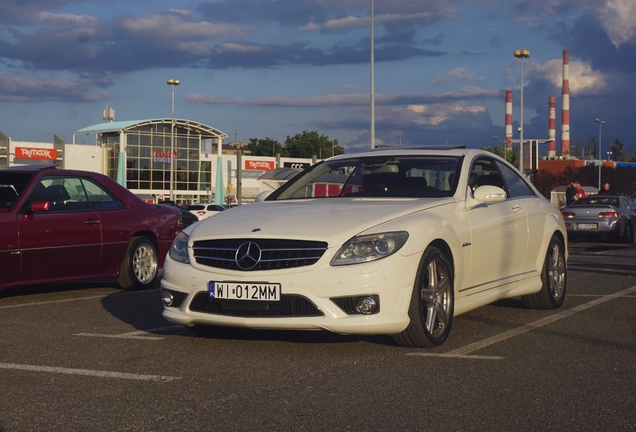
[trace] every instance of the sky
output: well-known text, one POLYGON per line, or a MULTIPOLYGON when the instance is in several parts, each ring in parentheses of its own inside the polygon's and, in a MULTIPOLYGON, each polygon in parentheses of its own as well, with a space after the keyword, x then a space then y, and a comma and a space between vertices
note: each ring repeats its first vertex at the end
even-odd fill
MULTIPOLYGON (((175 88, 174 117, 200 122, 227 133, 227 141, 271 138, 283 143, 288 136, 314 130, 341 145, 350 154, 370 148, 371 40, 371 0, 112 0, 0 0, 0 131, 15 141, 53 142, 54 135, 71 144, 75 131, 103 122, 102 113, 107 106, 115 110, 115 121, 171 118, 172 89, 165 81, 171 77, 181 82, 175 88)), ((523 60, 524 138, 544 140, 548 137, 548 97, 556 97, 557 151, 560 147, 562 69, 563 49, 570 50, 570 129, 572 153, 600 137, 604 154, 610 142, 620 138, 628 152, 636 153, 636 0, 374 0, 374 107, 376 146, 452 144, 472 148, 504 144, 505 90, 513 90, 514 139, 518 138, 520 103, 521 60, 513 56, 514 50, 530 50, 530 57, 523 60), (595 118, 605 121, 601 129, 595 118)), ((93 136, 77 135, 76 142, 95 142, 93 136)))

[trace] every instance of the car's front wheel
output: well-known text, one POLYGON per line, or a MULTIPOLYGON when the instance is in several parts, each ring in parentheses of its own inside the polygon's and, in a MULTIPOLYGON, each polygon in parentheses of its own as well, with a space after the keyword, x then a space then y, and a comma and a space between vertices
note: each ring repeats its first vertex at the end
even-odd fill
POLYGON ((413 347, 432 347, 442 344, 448 337, 452 324, 454 309, 454 281, 452 268, 448 259, 442 251, 436 247, 429 246, 424 253, 419 266, 409 308, 410 323, 405 330, 394 336, 395 341, 402 346, 413 347))
POLYGON ((158 256, 156 248, 152 242, 146 237, 136 237, 131 240, 129 247, 122 264, 118 281, 119 285, 125 289, 143 289, 148 288, 154 284, 158 274, 158 256))
POLYGON ((526 307, 536 309, 555 309, 561 306, 565 298, 567 275, 567 270, 564 244, 559 238, 553 237, 550 242, 544 263, 541 275, 542 287, 540 291, 534 294, 522 296, 522 299, 526 307))

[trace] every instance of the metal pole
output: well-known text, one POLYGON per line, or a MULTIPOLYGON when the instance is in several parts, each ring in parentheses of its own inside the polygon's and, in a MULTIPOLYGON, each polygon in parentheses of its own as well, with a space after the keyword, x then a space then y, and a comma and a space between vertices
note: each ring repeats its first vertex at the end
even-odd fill
POLYGON ((173 184, 174 180, 174 167, 175 157, 174 152, 175 130, 174 105, 175 86, 179 85, 180 81, 177 79, 169 78, 166 83, 171 86, 172 90, 171 107, 171 136, 170 159, 170 177, 169 181, 170 185, 170 200, 174 202, 174 188, 173 184))
POLYGON ((523 127, 524 129, 523 113, 523 58, 527 58, 530 57, 530 52, 527 50, 517 50, 513 53, 515 57, 520 58, 520 72, 521 70, 520 79, 520 124, 519 128, 520 136, 519 159, 519 169, 522 174, 524 173, 523 160, 523 127))
POLYGON ((174 115, 174 95, 175 87, 172 83, 172 92, 171 115, 171 140, 170 163, 170 200, 174 202, 174 185, 173 181, 174 177, 174 160, 175 162, 174 153, 174 130, 175 126, 174 115))
POLYGON ((375 124, 374 101, 374 0, 371 0, 371 55, 370 86, 370 148, 373 149, 375 148, 375 124))
POLYGON ((523 80, 523 57, 520 58, 521 63, 520 90, 520 144, 519 163, 520 171, 523 175, 524 171, 523 158, 523 144, 524 146, 523 137, 523 130, 524 126, 523 117, 523 85, 524 87, 523 80))
POLYGON ((598 118, 594 120, 599 124, 599 168, 598 183, 598 187, 599 191, 601 190, 602 160, 602 126, 605 122, 605 121, 598 118))

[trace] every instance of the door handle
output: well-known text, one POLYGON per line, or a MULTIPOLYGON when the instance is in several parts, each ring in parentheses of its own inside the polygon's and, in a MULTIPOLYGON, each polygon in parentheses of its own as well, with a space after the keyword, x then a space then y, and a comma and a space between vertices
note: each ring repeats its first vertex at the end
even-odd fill
POLYGON ((100 221, 98 220, 87 220, 85 223, 85 224, 90 225, 96 225, 100 224, 100 221))
POLYGON ((522 210, 521 206, 517 205, 516 205, 514 206, 513 206, 512 210, 514 213, 518 213, 522 211, 522 210))

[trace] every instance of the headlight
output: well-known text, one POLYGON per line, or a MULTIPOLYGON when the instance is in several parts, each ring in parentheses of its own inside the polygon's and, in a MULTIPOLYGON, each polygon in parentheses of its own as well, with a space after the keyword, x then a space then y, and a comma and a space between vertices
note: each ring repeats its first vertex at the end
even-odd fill
POLYGON ((182 231, 175 238, 172 243, 169 253, 170 258, 177 262, 184 263, 189 263, 189 257, 187 247, 189 236, 182 231))
POLYGON ((398 232, 391 232, 371 235, 357 236, 346 242, 330 262, 332 266, 344 265, 367 262, 383 258, 391 255, 399 250, 405 243, 408 238, 408 233, 403 230, 398 232))

